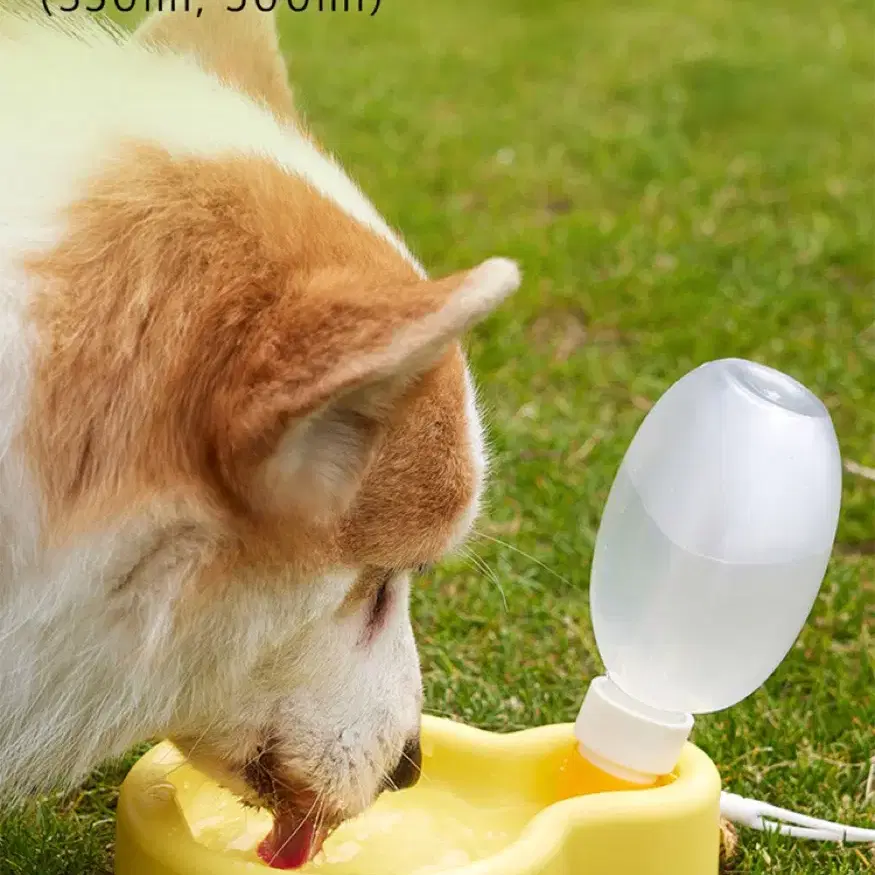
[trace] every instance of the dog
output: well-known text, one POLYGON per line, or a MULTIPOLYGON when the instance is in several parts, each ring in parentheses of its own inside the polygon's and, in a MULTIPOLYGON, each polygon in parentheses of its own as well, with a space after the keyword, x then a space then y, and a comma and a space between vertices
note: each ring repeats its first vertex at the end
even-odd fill
POLYGON ((366 809, 384 790, 413 785, 420 767, 421 678, 408 604, 411 576, 461 544, 478 512, 489 465, 473 381, 461 343, 469 328, 492 312, 521 283, 517 264, 500 256, 440 278, 430 278, 399 235, 306 128, 289 85, 274 18, 250 4, 234 15, 218 3, 195 12, 156 12, 130 33, 87 15, 0 10, 0 704, 0 793, 7 804, 50 787, 76 784, 98 764, 145 740, 168 737, 198 766, 249 803, 275 812, 271 846, 299 861, 313 857, 332 828, 366 809))

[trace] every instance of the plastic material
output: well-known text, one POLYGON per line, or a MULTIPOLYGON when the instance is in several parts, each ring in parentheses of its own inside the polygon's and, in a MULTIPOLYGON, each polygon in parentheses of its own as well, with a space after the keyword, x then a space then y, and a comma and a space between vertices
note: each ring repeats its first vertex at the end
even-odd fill
POLYGON ((601 676, 590 684, 575 725, 575 733, 579 742, 581 755, 603 770, 634 784, 651 785, 661 776, 671 773, 678 760, 693 727, 693 718, 688 714, 665 712, 643 705, 628 697, 607 678, 601 676))
POLYGON ((806 387, 779 371, 745 360, 727 359, 706 364, 685 375, 662 396, 644 420, 626 454, 608 498, 596 544, 591 581, 591 612, 599 651, 614 684, 637 701, 664 711, 700 714, 728 708, 758 688, 782 661, 804 624, 822 582, 836 532, 841 496, 841 459, 833 425, 823 404, 806 387))
MULTIPOLYGON (((423 776, 416 788, 383 796, 365 815, 344 825, 326 842, 323 858, 299 871, 308 875, 614 875, 718 875, 720 781, 714 765, 697 747, 686 744, 674 773, 653 788, 617 791, 622 785, 599 774, 577 755, 573 725, 554 725, 505 735, 490 733, 430 716, 423 723, 423 776)), ((175 748, 165 743, 152 750, 134 766, 123 784, 118 806, 115 875, 268 875, 272 870, 256 859, 253 848, 271 825, 268 816, 247 810, 185 762, 175 748)))
POLYGON ((721 812, 724 817, 733 822, 759 831, 776 832, 783 835, 817 841, 826 841, 842 843, 875 843, 875 829, 846 825, 804 815, 760 801, 746 798, 733 793, 723 792, 721 796, 721 812))

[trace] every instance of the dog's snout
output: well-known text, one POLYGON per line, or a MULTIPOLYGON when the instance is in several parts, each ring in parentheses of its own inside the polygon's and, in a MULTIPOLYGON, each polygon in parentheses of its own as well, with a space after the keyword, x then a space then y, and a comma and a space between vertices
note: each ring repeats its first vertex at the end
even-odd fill
POLYGON ((405 745, 400 759, 394 770, 387 778, 386 785, 390 790, 400 790, 413 787, 420 779, 422 764, 422 753, 419 735, 409 739, 405 745))

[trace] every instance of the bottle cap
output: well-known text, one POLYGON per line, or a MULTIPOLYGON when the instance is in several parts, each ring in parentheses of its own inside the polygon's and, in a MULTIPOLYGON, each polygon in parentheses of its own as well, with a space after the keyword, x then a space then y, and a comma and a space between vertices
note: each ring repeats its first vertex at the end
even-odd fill
POLYGON ((660 776, 669 774, 676 766, 693 726, 693 717, 689 714, 662 711, 640 703, 625 694, 608 676, 595 678, 588 689, 575 724, 575 733, 582 755, 604 771, 632 783, 651 784, 660 776))

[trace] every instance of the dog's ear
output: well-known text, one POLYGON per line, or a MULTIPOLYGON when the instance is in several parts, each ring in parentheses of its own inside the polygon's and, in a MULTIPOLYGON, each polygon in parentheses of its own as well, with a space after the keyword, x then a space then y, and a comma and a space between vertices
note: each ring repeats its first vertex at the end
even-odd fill
POLYGON ((291 511, 324 522, 344 512, 353 501, 374 449, 399 397, 413 380, 435 366, 468 328, 488 314, 520 284, 519 270, 513 262, 495 257, 473 269, 432 281, 424 280, 401 287, 367 288, 337 273, 323 279, 318 291, 292 303, 287 317, 277 312, 251 341, 251 348, 243 353, 215 408, 220 461, 244 492, 248 504, 275 512, 291 511))
POLYGON ((227 7, 237 8, 226 0, 201 0, 199 11, 187 11, 188 4, 173 4, 173 10, 153 12, 135 31, 135 39, 151 46, 193 56, 203 68, 270 109, 275 115, 285 120, 296 120, 296 114, 286 66, 279 45, 275 13, 260 11, 252 0, 248 0, 238 12, 229 12, 227 7))

